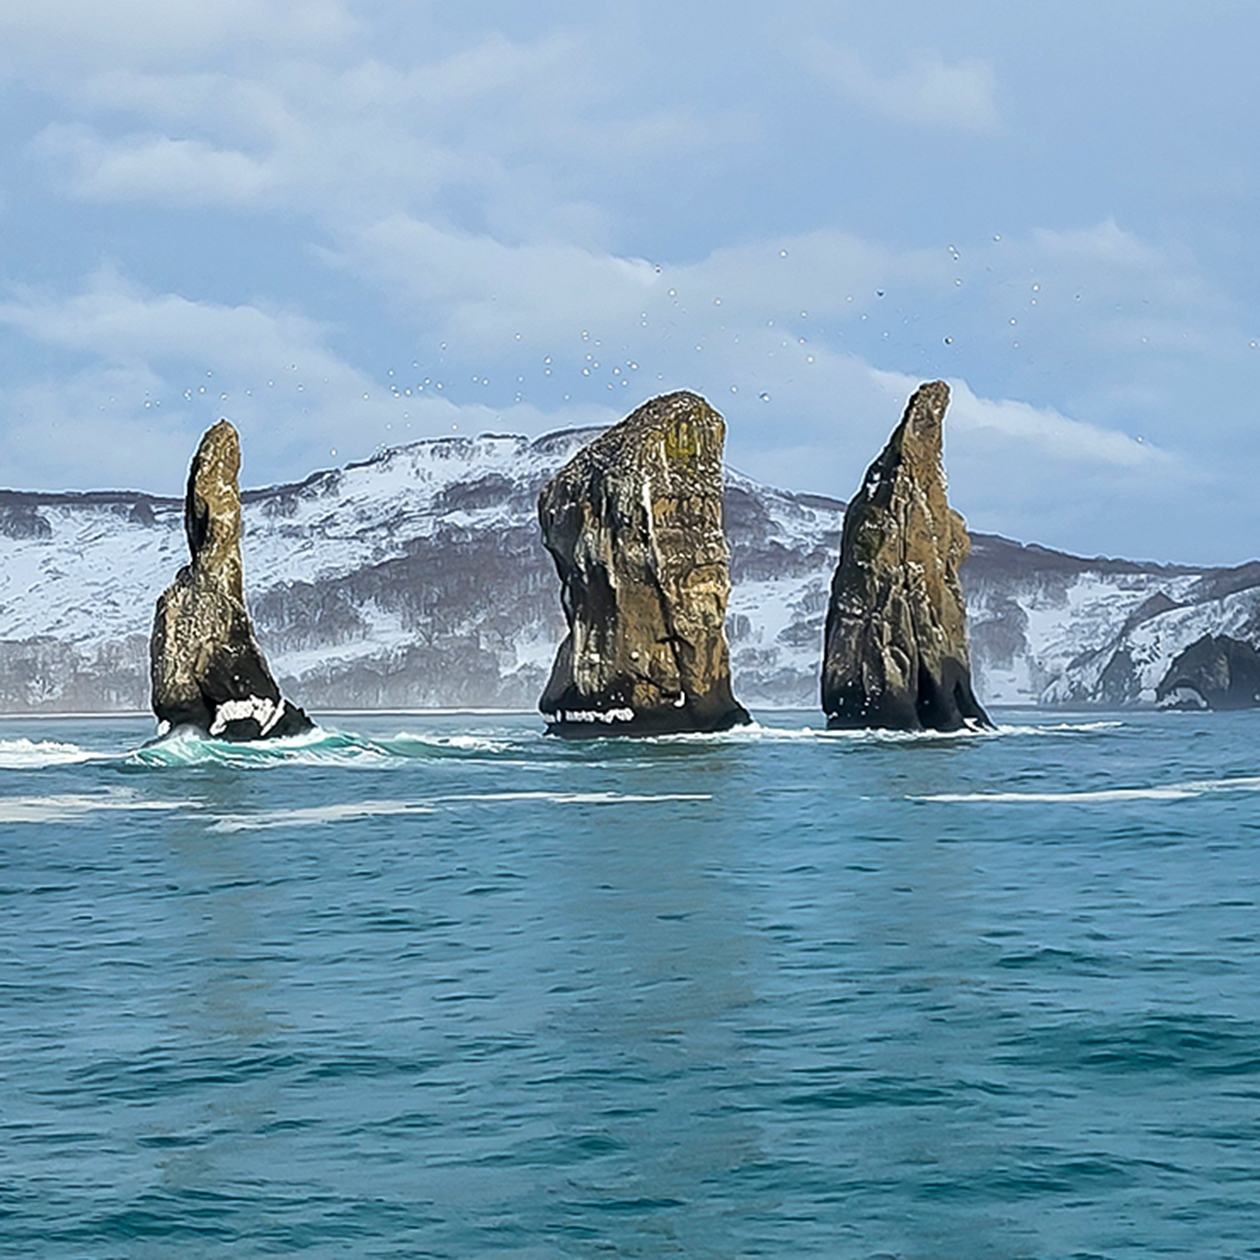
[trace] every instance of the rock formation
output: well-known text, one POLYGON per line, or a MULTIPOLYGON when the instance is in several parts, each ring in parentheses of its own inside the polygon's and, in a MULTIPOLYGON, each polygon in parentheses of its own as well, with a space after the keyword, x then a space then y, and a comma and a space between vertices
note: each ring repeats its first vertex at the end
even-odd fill
MULTIPOLYGON (((322 471, 295 483, 241 492, 249 614, 274 676, 290 698, 320 709, 449 707, 536 708, 566 626, 558 598, 554 563, 539 542, 537 500, 545 482, 601 430, 591 429, 543 436, 430 437, 342 469, 322 471)), ((1120 694, 1150 708, 1175 656, 1206 633, 1260 643, 1260 561, 1225 569, 1076 556, 973 532, 971 555, 962 567, 974 691, 982 704, 1098 706, 1120 694)), ((185 558, 183 479, 176 498, 138 489, 56 492, 0 490, 0 711, 38 713, 148 709, 151 688, 149 654, 154 602, 185 558)), ((829 589, 839 555, 844 505, 837 499, 773 489, 726 469, 723 515, 732 584, 726 620, 734 694, 746 705, 818 706, 820 660, 829 589)))
POLYGON ((1175 657, 1156 691, 1157 703, 1166 708, 1223 710, 1255 707, 1260 705, 1260 653, 1250 644, 1225 635, 1215 636, 1205 635, 1190 645, 1175 657))
POLYGON ((723 530, 722 454, 725 430, 723 418, 698 395, 682 391, 651 400, 582 449, 543 487, 538 506, 544 543, 556 563, 569 632, 559 648, 539 707, 550 719, 549 731, 569 737, 721 730, 750 721, 746 710, 733 698, 724 625, 730 588, 728 547, 723 530))
POLYGON ((965 608, 958 572, 971 547, 962 517, 948 506, 942 459, 942 425, 949 398, 948 385, 940 381, 922 385, 910 400, 902 420, 847 509, 843 528, 840 560, 833 579, 826 626, 821 700, 830 728, 870 727, 944 731, 991 724, 972 691, 965 608))
POLYGON ((301 733, 313 726, 306 714, 283 699, 255 639, 244 601, 240 547, 241 511, 237 480, 240 464, 239 437, 231 424, 222 419, 204 435, 191 465, 185 501, 185 530, 192 558, 158 600, 150 646, 152 705, 163 733, 176 727, 193 727, 219 739, 250 740, 301 733))

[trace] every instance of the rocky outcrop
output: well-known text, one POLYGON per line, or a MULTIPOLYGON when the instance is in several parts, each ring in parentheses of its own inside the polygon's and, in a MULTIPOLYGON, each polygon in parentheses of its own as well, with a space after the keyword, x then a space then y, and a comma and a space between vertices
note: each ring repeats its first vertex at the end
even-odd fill
POLYGON ((1260 706, 1260 653, 1250 644, 1226 635, 1206 635, 1190 645, 1175 658, 1156 691, 1157 703, 1166 708, 1226 710, 1260 706))
POLYGON ((829 726, 943 730, 990 724, 974 694, 970 674, 965 606, 958 571, 971 547, 962 517, 948 506, 942 462, 942 427, 949 396, 948 385, 939 381, 922 386, 911 399, 902 420, 880 457, 872 464, 844 519, 840 560, 833 579, 826 623, 821 699, 829 726))
POLYGON ((746 710, 733 698, 724 623, 730 589, 729 552, 723 529, 722 453, 725 431, 724 419, 698 395, 680 392, 653 399, 583 448, 544 487, 537 503, 544 542, 557 567, 569 633, 560 646, 540 706, 553 733, 570 737, 720 730, 750 721, 746 710))
POLYGON ((217 738, 243 741, 301 733, 313 726, 306 714, 283 699, 254 636, 244 599, 240 545, 241 507, 238 483, 240 452, 237 430, 222 419, 204 435, 191 466, 185 501, 184 523, 191 559, 158 601, 150 647, 152 707, 160 722, 160 732, 190 726, 217 738))
MULTIPOLYGON (((505 435, 424 439, 291 484, 241 490, 242 526, 247 542, 246 598, 252 624, 283 693, 318 708, 489 707, 534 710, 567 627, 556 594, 555 566, 538 537, 537 499, 548 479, 602 430, 592 428, 531 438, 505 435)), ((1148 707, 1176 655, 1207 633, 1260 644, 1260 563, 1221 569, 1070 555, 985 534, 972 534, 972 554, 963 566, 973 684, 981 704, 1098 706, 1118 690, 1148 707), (1136 689, 1116 678, 1131 661, 1136 689)), ((57 492, 0 490, 0 713, 149 710, 153 599, 187 558, 182 485, 178 499, 139 489, 57 492), (35 523, 5 523, 5 508, 35 523)), ((824 630, 845 505, 837 500, 769 487, 727 468, 723 522, 731 552, 727 631, 734 693, 747 705, 817 707, 824 630)))

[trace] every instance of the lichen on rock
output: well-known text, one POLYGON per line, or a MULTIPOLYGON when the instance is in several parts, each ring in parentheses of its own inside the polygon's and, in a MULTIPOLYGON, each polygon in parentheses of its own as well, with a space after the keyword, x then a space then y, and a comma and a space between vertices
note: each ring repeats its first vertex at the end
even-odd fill
POLYGON ((189 726, 214 737, 229 740, 248 740, 297 734, 313 727, 306 714, 283 698, 256 641, 244 600, 241 552, 241 513, 238 483, 240 452, 238 433, 227 420, 221 420, 205 433, 191 464, 185 503, 185 530, 192 558, 158 600, 150 646, 152 705, 162 731, 189 726))
POLYGON ((911 398, 902 419, 881 455, 872 464, 845 514, 839 564, 834 574, 826 626, 822 681, 822 703, 830 727, 950 730, 991 725, 972 689, 964 598, 958 573, 971 548, 963 517, 949 507, 942 461, 942 428, 949 397, 948 385, 941 381, 924 384, 911 398))
POLYGON ((557 565, 569 633, 560 646, 539 708, 550 718, 549 731, 569 737, 721 730, 750 721, 746 710, 733 698, 724 625, 730 588, 729 551, 723 528, 722 453, 726 426, 720 414, 698 395, 683 391, 653 399, 583 448, 544 488, 538 502, 544 543, 557 565))

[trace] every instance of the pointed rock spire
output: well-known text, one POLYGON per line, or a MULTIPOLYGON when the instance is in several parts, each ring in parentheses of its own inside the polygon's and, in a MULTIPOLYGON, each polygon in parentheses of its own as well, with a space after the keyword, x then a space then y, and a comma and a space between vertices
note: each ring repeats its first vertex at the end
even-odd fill
POLYGON ((158 600, 150 647, 153 708, 162 730, 191 726, 217 738, 242 741, 300 733, 313 727, 305 712, 284 700, 256 641, 244 601, 241 553, 241 507, 237 480, 241 461, 238 434, 229 421, 221 420, 205 433, 190 467, 185 506, 185 529, 192 558, 158 600))
POLYGON ((942 428, 950 391, 944 381, 922 385, 910 400, 903 417, 881 455, 872 464, 845 514, 839 563, 833 579, 826 629, 822 682, 822 704, 830 726, 949 730, 992 725, 972 690, 964 596, 957 572, 971 549, 963 518, 949 507, 942 461, 942 428))

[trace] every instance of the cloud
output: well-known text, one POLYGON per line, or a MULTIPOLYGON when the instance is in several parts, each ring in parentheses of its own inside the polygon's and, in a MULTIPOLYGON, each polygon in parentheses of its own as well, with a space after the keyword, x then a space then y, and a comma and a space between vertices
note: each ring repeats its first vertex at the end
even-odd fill
MULTIPOLYGON (((986 395, 944 364, 953 353, 932 330, 935 309, 955 302, 957 262, 947 249, 893 251, 844 232, 814 232, 719 249, 691 264, 673 265, 566 245, 509 244, 397 216, 356 233, 331 261, 371 280, 427 338, 440 336, 446 358, 496 386, 506 377, 547 416, 560 414, 568 398, 593 402, 601 397, 620 415, 652 393, 686 387, 705 394, 728 418, 728 460, 741 470, 780 485, 848 497, 894 426, 907 397, 921 381, 943 375, 952 380, 951 471, 965 508, 982 527, 1086 549, 1121 502, 1137 523, 1142 496, 1195 476, 1181 456, 1106 423, 1090 422, 1045 401, 986 395), (885 368, 884 363, 925 359, 919 375, 885 368)), ((972 259, 972 272, 989 286, 971 296, 969 309, 990 313, 996 335, 1010 342, 1006 287, 1015 278, 1025 289, 1030 246, 1021 245, 995 273, 998 245, 972 259)))
POLYGON ((23 288, 0 304, 0 324, 65 356, 62 370, 0 387, 0 407, 12 420, 0 441, 3 456, 28 484, 126 484, 154 490, 178 483, 198 433, 222 413, 238 424, 246 441, 251 483, 281 480, 371 453, 374 446, 457 430, 528 432, 616 420, 651 395, 682 387, 705 393, 728 418, 728 460, 743 471, 781 485, 847 497, 891 431, 910 392, 923 380, 943 374, 952 380, 949 469, 959 505, 974 526, 1081 550, 1150 548, 1153 522, 1143 520, 1153 493, 1195 481, 1193 466, 1159 446, 1053 406, 978 392, 959 372, 888 370, 880 363, 881 331, 906 319, 874 286, 931 297, 952 290, 951 268, 924 251, 891 252, 842 233, 815 233, 721 250, 683 267, 562 245, 508 245, 402 217, 374 225, 338 263, 368 275, 422 326, 418 356, 373 376, 334 348, 339 329, 285 308, 208 302, 144 289, 113 266, 102 267, 75 293, 23 288), (860 332, 867 340, 847 349, 847 335, 860 332), (1114 524, 1118 511, 1129 524, 1127 535, 1114 524))
POLYGON ((749 121, 738 113, 699 110, 689 105, 609 104, 623 86, 594 72, 595 52, 586 38, 562 32, 516 43, 494 32, 447 56, 402 69, 361 54, 345 65, 298 57, 230 70, 180 69, 163 73, 128 65, 99 71, 58 89, 78 120, 49 123, 33 142, 33 152, 83 201, 150 203, 185 208, 294 210, 333 230, 399 213, 458 218, 510 238, 593 240, 604 237, 607 217, 575 190, 626 166, 747 141, 749 121))
POLYGON ((540 433, 552 428, 607 423, 620 417, 615 408, 583 399, 548 412, 528 403, 504 406, 445 396, 452 378, 421 380, 422 372, 391 374, 382 382, 352 365, 330 347, 328 327, 292 312, 191 300, 176 294, 148 292, 112 266, 104 266, 74 295, 22 289, 0 305, 0 325, 68 356, 57 373, 0 385, 0 411, 7 419, 0 433, 0 460, 30 486, 124 486, 152 490, 179 485, 198 434, 222 414, 235 421, 245 440, 251 484, 280 480, 371 454, 374 447, 434 434, 493 430, 540 433))
POLYGON ((154 492, 178 485, 180 469, 188 464, 191 432, 172 409, 144 408, 143 403, 163 394, 162 378, 142 364, 106 366, 95 362, 87 369, 0 385, 0 403, 6 418, 0 429, 0 457, 11 471, 5 483, 32 489, 97 488, 139 489, 154 492))
POLYGON ((1037 229, 1031 235, 1037 246, 1047 254, 1065 259, 1090 261, 1128 270, 1161 270, 1167 267, 1169 260, 1164 252, 1144 242, 1133 233, 1120 228, 1113 216, 1092 226, 1064 231, 1037 229))
POLYGON ((398 413, 387 393, 328 348, 325 328, 297 314, 245 304, 230 306, 147 292, 106 266, 77 294, 66 296, 24 289, 0 305, 0 323, 66 355, 65 387, 51 377, 27 379, 6 389, 6 412, 16 418, 5 439, 17 451, 26 443, 25 465, 40 462, 28 452, 51 451, 89 485, 108 479, 134 484, 140 471, 151 470, 168 479, 186 460, 189 441, 219 414, 231 414, 250 435, 258 463, 266 467, 294 458, 306 465, 328 461, 328 453, 342 438, 383 428, 398 413), (60 433, 82 434, 81 445, 67 444, 60 433))
POLYGON ((872 305, 881 286, 903 283, 946 291, 950 273, 944 255, 928 250, 891 251, 845 232, 821 231, 719 249, 692 264, 666 265, 567 243, 507 243, 493 237, 456 231, 401 213, 343 235, 344 247, 322 251, 330 264, 355 272, 383 290, 422 327, 441 327, 486 353, 505 345, 524 327, 536 336, 571 337, 586 328, 609 340, 631 338, 644 354, 648 343, 672 330, 683 340, 746 324, 752 329, 803 306, 817 318, 855 317, 872 305))
POLYGON ((0 321, 43 343, 93 354, 115 362, 179 360, 195 363, 219 361, 256 370, 299 354, 308 357, 319 350, 323 340, 322 326, 296 314, 265 311, 253 305, 230 306, 190 300, 175 294, 152 294, 128 280, 115 266, 105 265, 90 277, 83 291, 68 298, 32 289, 18 289, 14 298, 0 304, 0 321))
MULTIPOLYGON (((890 430, 911 385, 940 376, 955 382, 950 468, 973 508, 1006 532, 1070 544, 1093 528, 1147 535, 1137 491, 1121 506, 1115 485, 1150 487, 1216 443, 1233 469, 1257 448, 1244 402, 1246 373, 1259 359, 1241 270, 1216 281, 1188 250, 1131 224, 1171 224, 1165 164, 1149 207, 1118 199, 1088 135, 1034 128, 1067 102, 1063 61, 1030 76, 992 21, 977 27, 921 5, 902 24, 942 51, 877 60, 887 20, 813 10, 807 23, 675 13, 646 20, 546 4, 500 22, 501 7, 361 6, 354 0, 229 0, 207 7, 191 0, 17 1, 0 6, 0 72, 19 76, 10 97, 11 276, 82 275, 105 239, 127 267, 0 297, 3 411, 87 426, 57 448, 87 485, 106 475, 90 456, 90 432, 108 460, 175 458, 220 405, 247 429, 253 475, 285 478, 387 441, 467 425, 538 432, 592 412, 611 419, 655 391, 700 388, 728 415, 731 458, 755 476, 847 496, 890 430), (942 143, 1001 131, 1018 127, 1022 167, 1008 145, 942 143), (783 58, 783 30, 824 36, 783 58), (859 109, 902 126, 862 126, 859 109), (1112 513, 1100 526, 1091 494, 1112 513)), ((13 470, 44 457, 34 428, 6 451, 13 470)), ((1200 533, 1207 508, 1180 513, 1200 533)), ((1219 501, 1217 517, 1254 511, 1219 501)), ((1099 80, 1087 112, 1096 128, 1099 80)), ((1173 510, 1157 519, 1171 537, 1173 510)))
MULTIPOLYGON (((950 380, 951 396, 948 424, 952 430, 980 435, 995 434, 1024 443, 1042 454, 1068 463, 1097 464, 1129 469, 1167 468, 1176 461, 1170 454, 1140 438, 1065 417, 1053 408, 1039 408, 1018 400, 979 398, 964 380, 950 380)), ((921 382, 904 374, 872 370, 872 375, 890 395, 905 399, 921 382)))
POLYGON ((623 321, 659 285, 660 273, 645 259, 623 258, 566 243, 509 245, 492 237, 447 230, 410 215, 400 213, 349 235, 345 249, 325 251, 328 261, 364 275, 425 324, 439 324, 489 350, 510 340, 521 327, 561 334, 604 321, 623 321))
POLYGON ((1001 121, 995 100, 995 75, 990 63, 976 59, 948 65, 936 51, 916 52, 903 72, 885 78, 872 73, 854 51, 823 40, 810 40, 801 46, 800 54, 803 64, 822 80, 859 107, 891 120, 936 129, 992 134, 1000 129, 1001 121))
POLYGON ((84 108, 115 118, 137 113, 148 124, 144 129, 111 135, 85 122, 49 124, 33 142, 32 150, 59 174, 76 197, 88 201, 151 203, 188 208, 293 209, 332 224, 400 204, 430 205, 442 189, 462 185, 494 190, 505 182, 500 165, 491 158, 418 134, 413 117, 401 117, 416 105, 397 81, 398 95, 389 103, 355 99, 364 88, 326 69, 309 68, 292 85, 218 74, 161 76, 114 72, 86 82, 78 94, 84 108))
POLYGON ((1214 343, 1219 351, 1229 343, 1225 328, 1245 318, 1240 304, 1230 298, 1226 289, 1210 282, 1196 258, 1183 246, 1155 247, 1109 217, 1093 226, 1068 231, 1035 230, 1023 250, 1025 255, 1071 279, 1084 300, 1106 310, 1104 341, 1116 346, 1154 343, 1166 350, 1210 352, 1214 343))
POLYGON ((356 27, 345 6, 336 0, 196 0, 68 0, 6 0, 0 10, 0 65, 20 66, 28 73, 33 65, 51 73, 81 72, 84 65, 117 65, 121 56, 129 63, 160 63, 174 57, 193 57, 255 42, 276 49, 333 43, 344 38, 356 27))
POLYGON ((131 137, 119 144, 107 144, 83 126, 50 125, 36 140, 36 151, 46 156, 68 159, 74 170, 74 192, 80 197, 106 202, 124 202, 147 198, 168 205, 185 207, 252 206, 274 195, 276 183, 274 168, 239 151, 218 149, 199 140, 158 137, 131 137))
MULTIPOLYGON (((920 380, 944 374, 955 382, 950 429, 968 438, 973 463, 985 464, 984 443, 999 443, 1002 458, 1056 461, 1065 467, 1163 475, 1178 461, 1167 450, 1113 426, 1072 417, 1051 404, 981 396, 942 362, 952 357, 939 338, 919 377, 882 367, 880 359, 922 357, 924 346, 889 337, 899 327, 901 337, 936 306, 953 300, 955 263, 947 251, 891 251, 842 232, 819 232, 719 250, 689 265, 673 266, 564 245, 507 245, 495 239, 451 232, 404 215, 365 228, 329 260, 371 280, 419 327, 449 340, 449 356, 482 374, 515 374, 522 390, 534 393, 549 386, 537 379, 537 362, 546 360, 549 376, 578 398, 649 386, 698 388, 732 411, 731 449, 750 472, 784 481, 805 477, 815 489, 848 481, 850 469, 870 457, 891 427, 890 399, 903 401, 920 380), (788 416, 795 442, 784 442, 784 418, 788 416)), ((973 295, 973 318, 994 302, 993 336, 1009 339, 1007 279, 1001 273, 989 280, 991 293, 973 295)), ((996 254, 983 254, 973 269, 989 277, 996 254)), ((1011 264, 1023 273, 1028 250, 1020 246, 1011 264)), ((1078 330, 1086 338, 1097 323, 1078 330)))

